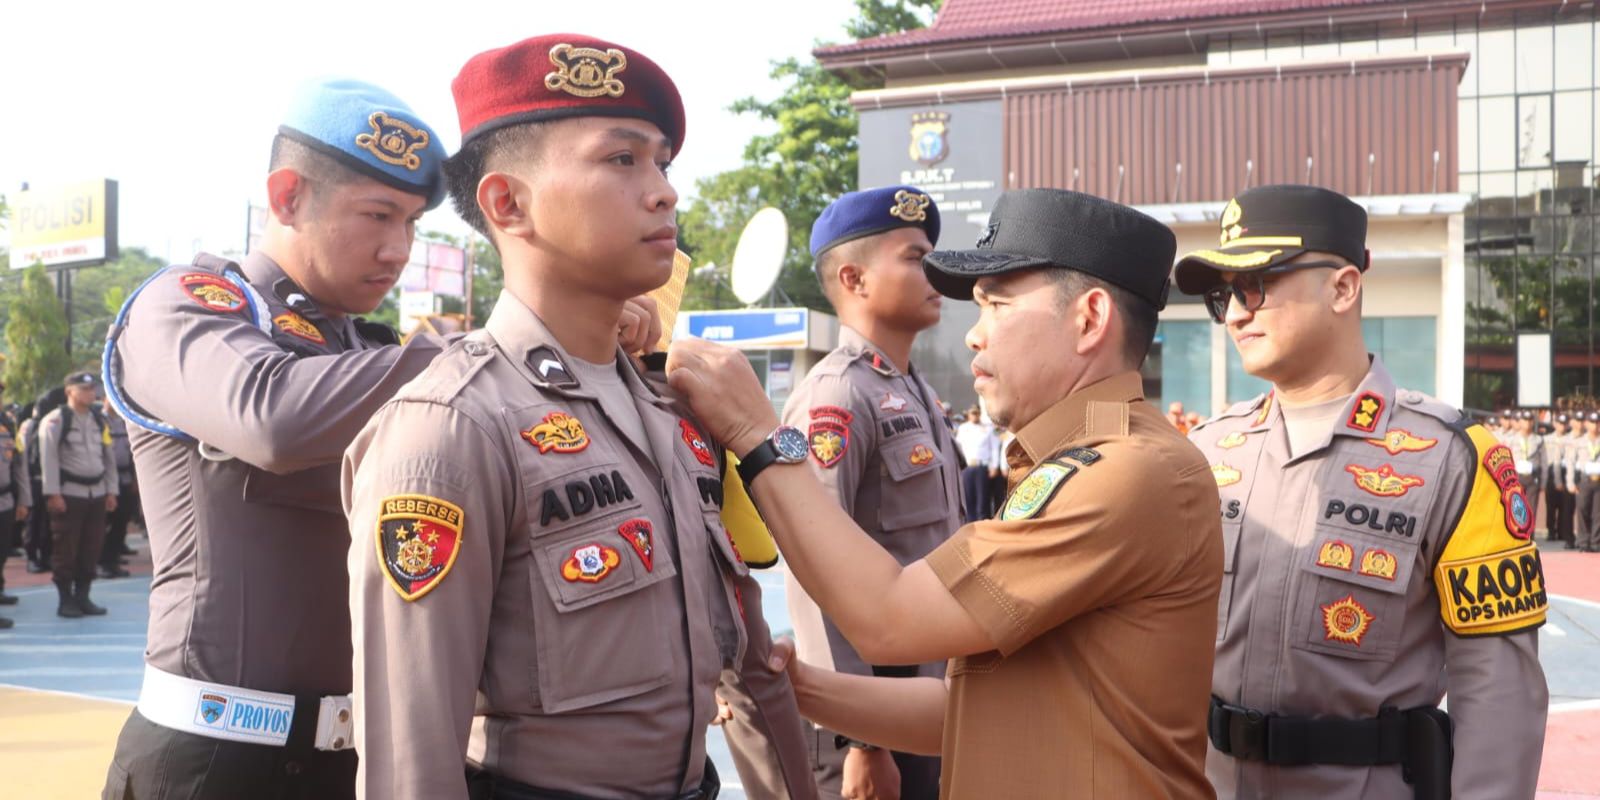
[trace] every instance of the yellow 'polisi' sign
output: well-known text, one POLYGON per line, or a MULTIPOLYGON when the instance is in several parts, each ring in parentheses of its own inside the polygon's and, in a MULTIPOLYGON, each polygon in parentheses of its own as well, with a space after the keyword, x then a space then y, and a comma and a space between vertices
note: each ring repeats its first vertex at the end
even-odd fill
POLYGON ((42 188, 31 188, 11 197, 10 244, 10 265, 12 269, 22 269, 40 263, 50 266, 82 266, 100 263, 117 257, 117 183, 111 180, 95 180, 42 188))

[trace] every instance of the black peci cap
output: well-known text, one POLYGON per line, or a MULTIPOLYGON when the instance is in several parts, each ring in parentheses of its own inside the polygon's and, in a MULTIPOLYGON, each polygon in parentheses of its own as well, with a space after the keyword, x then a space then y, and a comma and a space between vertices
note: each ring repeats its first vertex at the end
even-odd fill
POLYGON ((1193 295, 1202 294, 1219 283, 1221 272, 1251 272, 1279 265, 1310 251, 1335 254, 1364 271, 1369 263, 1366 247, 1367 211, 1343 195, 1320 187, 1301 185, 1274 185, 1248 189, 1230 201, 1223 211, 1218 248, 1197 251, 1183 256, 1173 273, 1180 292, 1193 295))
POLYGON ((1134 209, 1088 194, 1056 189, 1024 189, 1003 192, 992 212, 985 232, 973 250, 936 251, 924 257, 922 266, 933 288, 949 298, 971 300, 973 288, 979 278, 1025 269, 1058 268, 1078 271, 1123 288, 1160 309, 1166 305, 1169 275, 1176 248, 1175 236, 1164 224, 1134 209))

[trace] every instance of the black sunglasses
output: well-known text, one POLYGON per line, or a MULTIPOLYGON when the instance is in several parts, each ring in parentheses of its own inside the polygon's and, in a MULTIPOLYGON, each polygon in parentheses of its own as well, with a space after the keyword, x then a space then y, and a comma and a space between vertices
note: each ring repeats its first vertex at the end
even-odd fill
POLYGON ((1233 281, 1220 283, 1205 292, 1202 299, 1213 321, 1221 325, 1225 320, 1230 301, 1237 300, 1245 310, 1253 312, 1261 308, 1265 301, 1268 279, 1295 271, 1318 268, 1341 268, 1348 265, 1344 262, 1326 261, 1315 261, 1282 265, 1252 272, 1235 273, 1233 281))

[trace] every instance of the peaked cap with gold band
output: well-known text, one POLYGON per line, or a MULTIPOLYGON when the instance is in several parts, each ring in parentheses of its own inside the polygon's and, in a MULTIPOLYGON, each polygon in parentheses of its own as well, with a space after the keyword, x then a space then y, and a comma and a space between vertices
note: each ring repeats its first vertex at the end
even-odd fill
POLYGON ((654 122, 670 140, 674 157, 682 147, 686 124, 683 104, 675 84, 659 66, 637 51, 609 42, 579 34, 554 34, 535 37, 471 57, 452 83, 464 145, 484 134, 510 125, 583 116, 631 117, 654 122))
POLYGON ((440 168, 447 155, 436 134, 400 99, 380 87, 353 79, 318 80, 304 85, 297 91, 278 133, 326 155, 361 174, 398 189, 425 197, 430 210, 444 199, 445 189, 440 168))
POLYGON ((1334 254, 1364 270, 1370 265, 1366 247, 1367 211, 1343 195, 1320 187, 1301 185, 1273 185, 1249 189, 1228 202, 1220 220, 1221 231, 1217 248, 1187 253, 1176 265, 1174 276, 1178 289, 1185 294, 1202 294, 1219 283, 1221 272, 1251 272, 1279 265, 1310 251, 1334 254))
POLYGON ((941 226, 939 210, 932 198, 922 190, 908 185, 897 185, 846 193, 831 203, 819 216, 811 231, 810 251, 814 260, 832 248, 850 241, 905 227, 922 227, 931 244, 937 245, 941 226))

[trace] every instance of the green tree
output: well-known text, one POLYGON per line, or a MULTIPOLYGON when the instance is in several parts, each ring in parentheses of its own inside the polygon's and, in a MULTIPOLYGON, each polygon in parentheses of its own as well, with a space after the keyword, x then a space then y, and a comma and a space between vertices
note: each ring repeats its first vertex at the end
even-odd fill
POLYGON ((67 326, 63 307, 57 296, 49 274, 43 265, 36 265, 23 272, 18 289, 7 304, 9 315, 5 328, 5 337, 9 351, 5 366, 6 399, 15 402, 29 402, 42 392, 60 384, 72 363, 65 349, 67 326))
MULTIPOLYGON (((856 187, 859 118, 847 99, 856 87, 810 60, 790 59, 772 62, 769 76, 787 85, 781 96, 769 101, 747 96, 729 107, 736 113, 752 115, 775 126, 774 132, 757 136, 746 145, 741 167, 704 178, 696 182, 696 199, 680 212, 683 247, 698 265, 716 263, 718 274, 692 278, 685 290, 685 309, 708 308, 732 299, 724 286, 739 233, 753 214, 767 205, 782 209, 789 223, 789 247, 777 285, 796 304, 824 310, 829 308, 814 277, 808 249, 811 226, 828 203, 856 187)), ((845 23, 845 32, 855 40, 926 26, 943 0, 856 0, 857 16, 845 23)))
POLYGON ((125 299, 150 276, 166 266, 163 260, 149 254, 145 249, 137 247, 123 247, 117 259, 100 266, 75 269, 72 278, 71 297, 72 359, 85 365, 97 364, 109 326, 125 299))

